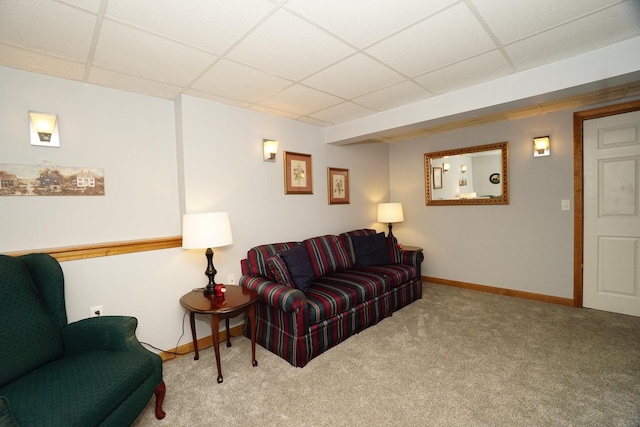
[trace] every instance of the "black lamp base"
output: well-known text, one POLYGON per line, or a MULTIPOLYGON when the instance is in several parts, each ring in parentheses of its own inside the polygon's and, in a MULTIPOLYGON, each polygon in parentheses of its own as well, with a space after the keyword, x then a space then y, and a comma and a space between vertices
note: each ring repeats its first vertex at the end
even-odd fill
POLYGON ((218 273, 213 264, 213 252, 211 248, 207 248, 205 254, 207 261, 207 268, 205 274, 209 279, 208 283, 204 289, 204 294, 211 294, 215 293, 215 275, 218 273))

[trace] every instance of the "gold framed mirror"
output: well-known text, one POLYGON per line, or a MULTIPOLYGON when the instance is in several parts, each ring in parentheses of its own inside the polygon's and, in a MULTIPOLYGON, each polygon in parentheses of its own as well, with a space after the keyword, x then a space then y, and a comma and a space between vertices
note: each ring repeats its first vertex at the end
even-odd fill
POLYGON ((508 142, 500 142, 491 144, 429 153, 425 153, 424 157, 425 171, 425 193, 427 206, 458 205, 486 205, 509 204, 508 167, 508 142))

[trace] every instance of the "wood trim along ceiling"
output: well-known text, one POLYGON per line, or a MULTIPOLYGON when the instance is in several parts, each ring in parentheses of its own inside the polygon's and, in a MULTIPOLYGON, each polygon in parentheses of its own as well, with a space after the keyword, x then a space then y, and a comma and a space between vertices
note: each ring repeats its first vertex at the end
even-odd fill
POLYGON ((46 249, 36 249, 29 251, 11 252, 6 255, 17 256, 35 252, 47 253, 54 257, 58 262, 61 262, 100 257, 156 250, 179 247, 182 246, 182 236, 173 236, 171 237, 106 243, 56 248, 46 249))

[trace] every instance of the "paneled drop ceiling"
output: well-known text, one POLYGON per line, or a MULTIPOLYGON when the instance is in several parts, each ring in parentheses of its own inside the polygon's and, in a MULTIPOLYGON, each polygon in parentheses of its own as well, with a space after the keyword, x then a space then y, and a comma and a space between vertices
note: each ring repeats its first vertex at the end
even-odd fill
POLYGON ((640 0, 623 0, 243 0, 0 0, 0 65, 167 99, 184 94, 323 126, 339 124, 590 52, 640 35, 640 0))

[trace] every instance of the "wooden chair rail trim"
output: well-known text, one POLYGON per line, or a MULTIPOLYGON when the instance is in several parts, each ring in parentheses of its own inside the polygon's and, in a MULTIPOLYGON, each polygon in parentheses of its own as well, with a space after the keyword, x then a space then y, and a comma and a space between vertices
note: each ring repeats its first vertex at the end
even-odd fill
POLYGON ((433 283, 451 286, 478 291, 532 300, 568 306, 574 306, 574 299, 546 295, 522 291, 508 289, 457 281, 426 276, 421 276, 423 281, 433 283))
POLYGON ((47 253, 54 257, 58 262, 61 262, 116 255, 180 247, 182 246, 182 236, 167 237, 129 241, 113 242, 87 245, 42 249, 35 249, 27 251, 13 252, 6 253, 7 255, 16 256, 37 252, 42 253, 47 253))

